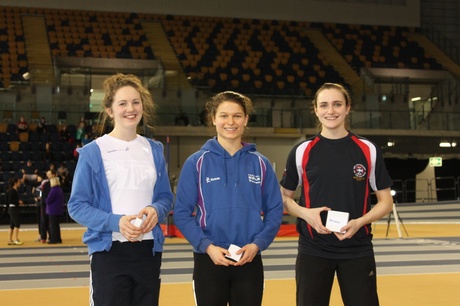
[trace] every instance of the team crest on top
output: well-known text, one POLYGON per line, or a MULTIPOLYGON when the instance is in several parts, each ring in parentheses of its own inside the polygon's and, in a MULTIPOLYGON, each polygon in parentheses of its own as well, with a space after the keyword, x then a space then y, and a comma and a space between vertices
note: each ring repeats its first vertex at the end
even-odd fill
POLYGON ((258 175, 252 174, 248 174, 248 178, 249 182, 256 184, 260 184, 261 182, 261 177, 258 175))
POLYGON ((359 181, 364 179, 366 175, 366 168, 361 164, 355 164, 353 168, 354 175, 354 179, 359 181))

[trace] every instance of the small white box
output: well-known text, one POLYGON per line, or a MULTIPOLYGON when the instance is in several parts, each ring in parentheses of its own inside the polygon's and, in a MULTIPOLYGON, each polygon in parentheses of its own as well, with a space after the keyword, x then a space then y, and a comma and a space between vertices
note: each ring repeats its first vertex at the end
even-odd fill
POLYGON ((330 210, 327 215, 326 228, 334 232, 343 233, 345 233, 345 231, 341 231, 341 228, 347 224, 348 222, 349 217, 349 213, 347 212, 336 211, 330 210))
MULTIPOLYGON (((139 227, 141 227, 143 223, 143 219, 139 218, 137 218, 132 220, 131 221, 131 222, 134 226, 139 227)), ((138 241, 142 241, 144 236, 144 234, 140 234, 137 238, 138 241)))
POLYGON ((238 262, 240 259, 242 255, 243 254, 236 255, 236 252, 240 249, 242 249, 238 246, 233 244, 231 244, 228 249, 229 253, 230 251, 230 256, 226 255, 225 257, 226 257, 236 262, 238 262))
POLYGON ((135 226, 138 227, 142 227, 141 226, 143 222, 143 219, 137 218, 132 220, 131 219, 131 223, 135 226))

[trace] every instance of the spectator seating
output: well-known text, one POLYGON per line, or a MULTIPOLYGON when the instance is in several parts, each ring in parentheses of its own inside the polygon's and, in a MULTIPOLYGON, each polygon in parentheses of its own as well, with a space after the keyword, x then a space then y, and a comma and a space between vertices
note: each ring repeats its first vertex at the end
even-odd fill
POLYGON ((22 74, 27 71, 27 59, 25 47, 24 35, 22 25, 22 21, 20 17, 20 10, 12 7, 1 7, 0 12, 0 55, 2 64, 0 68, 0 73, 1 87, 9 87, 12 81, 20 81, 22 78, 22 74))
MULTIPOLYGON (((75 143, 71 142, 61 142, 58 138, 58 130, 48 125, 47 127, 50 132, 43 134, 39 134, 35 132, 30 132, 27 138, 22 137, 17 140, 13 137, 7 132, 0 133, 0 194, 5 191, 9 178, 14 177, 22 178, 21 170, 25 165, 28 160, 31 160, 35 169, 42 173, 46 171, 51 163, 58 167, 61 162, 65 162, 69 171, 70 178, 72 178, 75 170, 76 162, 73 156, 73 151, 75 148, 75 143), (46 142, 50 143, 52 155, 45 155, 45 146, 46 142), (48 141, 51 139, 56 139, 51 142, 48 141)), ((11 131, 17 135, 11 128, 11 131)))
POLYGON ((21 14, 39 14, 44 16, 51 53, 55 56, 70 57, 91 57, 102 58, 155 59, 154 53, 142 27, 142 20, 160 21, 181 65, 194 86, 209 88, 213 91, 232 89, 251 94, 282 95, 296 95, 311 94, 324 81, 345 83, 343 79, 328 62, 326 55, 320 54, 303 30, 307 28, 319 29, 351 66, 357 70, 363 67, 375 67, 425 69, 442 69, 439 63, 425 53, 423 49, 410 38, 417 28, 286 21, 230 18, 108 12, 33 8, 0 7, 0 40, 2 63, 0 70, 3 86, 20 79, 23 71, 27 71, 27 57, 21 20, 21 14))

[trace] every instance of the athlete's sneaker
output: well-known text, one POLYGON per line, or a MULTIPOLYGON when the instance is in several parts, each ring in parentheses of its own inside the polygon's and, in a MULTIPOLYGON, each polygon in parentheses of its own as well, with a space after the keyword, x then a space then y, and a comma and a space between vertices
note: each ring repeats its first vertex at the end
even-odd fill
POLYGON ((15 245, 14 241, 10 241, 9 240, 8 245, 15 245))
POLYGON ((14 241, 14 245, 21 245, 25 244, 21 241, 18 240, 14 241))

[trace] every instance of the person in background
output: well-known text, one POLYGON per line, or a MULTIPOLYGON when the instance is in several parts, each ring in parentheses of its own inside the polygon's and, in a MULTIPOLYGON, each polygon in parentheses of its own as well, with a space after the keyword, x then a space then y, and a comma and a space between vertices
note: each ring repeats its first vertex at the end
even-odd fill
POLYGON ((34 194, 34 201, 36 208, 36 218, 38 233, 38 238, 34 241, 37 242, 41 242, 41 227, 42 229, 41 222, 41 218, 42 220, 41 213, 41 198, 42 192, 41 187, 42 189, 42 183, 45 179, 46 174, 38 174, 37 179, 37 184, 34 189, 33 196, 34 194))
POLYGON ((25 187, 26 194, 31 195, 33 194, 33 189, 41 183, 39 182, 38 181, 39 177, 38 173, 38 169, 34 166, 32 160, 27 160, 26 165, 21 169, 22 177, 22 181, 25 187))
POLYGON ((105 93, 102 103, 103 109, 100 115, 101 131, 107 130, 107 126, 114 127, 108 132, 80 149, 78 162, 75 170, 70 198, 68 202, 68 212, 73 219, 87 228, 82 241, 88 245, 88 252, 91 258, 91 275, 90 294, 91 305, 102 306, 149 305, 158 306, 161 280, 160 273, 164 236, 159 223, 167 217, 172 207, 173 197, 170 187, 162 143, 137 135, 137 128, 142 119, 145 129, 150 128, 155 108, 151 94, 138 77, 133 75, 117 74, 106 79, 103 84, 105 93))
POLYGON ((49 179, 50 186, 50 190, 46 199, 46 213, 49 219, 49 239, 48 244, 58 244, 62 243, 61 233, 60 226, 59 218, 63 215, 64 211, 64 195, 63 191, 60 186, 59 177, 55 176, 49 179))
POLYGON ((85 146, 86 145, 93 140, 91 137, 92 136, 88 133, 85 133, 82 139, 81 138, 81 142, 82 146, 85 146))
POLYGON ((60 176, 61 185, 60 185, 65 194, 70 194, 71 190, 72 180, 71 181, 71 176, 70 174, 68 175, 60 176))
POLYGON ((72 136, 69 131, 67 127, 67 125, 62 125, 62 126, 59 132, 59 140, 62 142, 71 142, 72 140, 72 136))
POLYGON ((76 162, 78 160, 79 156, 79 149, 83 146, 79 143, 76 143, 76 145, 72 153, 73 158, 76 162))
POLYGON ((65 162, 61 162, 59 166, 56 171, 57 171, 57 174, 61 177, 68 175, 69 172, 65 162))
POLYGON ((36 180, 36 177, 38 173, 38 170, 35 166, 34 168, 33 161, 31 160, 27 160, 26 164, 21 170, 22 173, 24 178, 28 180, 32 181, 36 180))
POLYGON ((41 117, 37 125, 36 132, 36 133, 43 134, 41 133, 46 133, 46 127, 47 123, 45 117, 41 117))
POLYGON ((75 138, 76 143, 78 143, 82 144, 82 141, 84 137, 85 133, 85 123, 84 121, 80 121, 77 126, 77 128, 75 138))
POLYGON ((50 224, 49 216, 47 213, 47 204, 46 200, 49 194, 51 189, 51 185, 50 180, 57 175, 55 170, 50 168, 46 173, 46 179, 43 180, 40 186, 41 193, 40 202, 40 243, 44 243, 48 242, 51 238, 49 223, 50 224))
POLYGON ((376 277, 376 268, 373 248, 371 223, 388 214, 392 210, 393 201, 390 192, 392 181, 388 173, 379 147, 368 140, 349 131, 347 120, 351 107, 351 101, 348 93, 342 85, 333 83, 326 83, 318 89, 312 103, 313 109, 320 125, 320 133, 294 146, 287 159, 286 166, 281 182, 281 189, 285 211, 297 218, 297 230, 299 234, 299 243, 295 269, 297 293, 296 298, 298 306, 328 306, 334 278, 336 273, 344 305, 379 306, 376 277), (328 217, 330 211, 349 213, 349 217, 339 229, 334 229, 330 226, 326 227, 328 219, 336 223, 340 221, 337 217, 328 217), (294 202, 294 193, 298 186, 302 186, 299 203, 294 202), (371 208, 371 191, 376 195, 377 203, 371 208))
POLYGON ((52 144, 51 142, 47 142, 46 141, 45 146, 43 153, 43 161, 47 162, 48 163, 53 163, 55 158, 54 153, 55 155, 55 153, 52 148, 52 144))
POLYGON ((8 206, 8 212, 10 216, 10 225, 8 234, 9 236, 8 245, 21 245, 24 243, 19 240, 19 233, 21 222, 19 212, 19 205, 22 205, 22 203, 19 199, 19 195, 18 190, 21 184, 22 183, 20 179, 16 177, 11 177, 8 182, 8 188, 5 196, 6 202, 8 206))
POLYGON ((268 159, 256 151, 256 145, 242 142, 242 137, 249 119, 249 115, 253 110, 251 99, 236 92, 227 91, 215 95, 207 104, 209 127, 215 127, 218 136, 208 140, 199 151, 190 156, 183 165, 178 183, 174 213, 174 223, 193 247, 194 255, 193 285, 197 306, 222 306, 227 305, 252 306, 261 305, 264 285, 263 263, 261 253, 271 244, 278 232, 282 221, 283 211, 282 200, 276 175, 268 159), (235 252, 228 249, 232 245, 236 246, 235 252))
POLYGON ((21 115, 19 122, 17 123, 18 131, 19 132, 28 132, 29 130, 29 126, 27 122, 26 122, 24 117, 22 116, 21 115))

